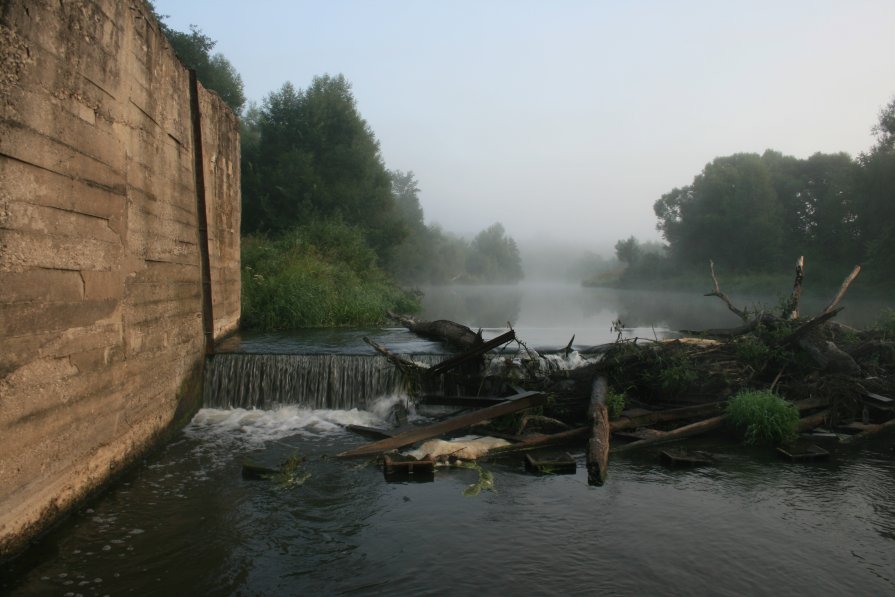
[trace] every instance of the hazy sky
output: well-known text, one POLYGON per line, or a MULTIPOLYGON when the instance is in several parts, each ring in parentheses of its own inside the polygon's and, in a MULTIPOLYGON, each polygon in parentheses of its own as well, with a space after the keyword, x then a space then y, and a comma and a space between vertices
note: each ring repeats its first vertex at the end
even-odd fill
POLYGON ((658 239, 652 205, 663 193, 688 183, 713 157, 772 148, 802 158, 818 151, 857 154, 872 145, 871 129, 881 108, 895 95, 895 1, 656 2, 512 1, 296 1, 156 0, 157 9, 176 30, 197 24, 242 74, 248 99, 259 101, 286 81, 305 88, 315 74, 343 74, 351 81, 359 109, 378 137, 387 168, 415 171, 427 220, 454 232, 473 233, 499 220, 518 241, 567 238, 600 249, 632 234, 644 240, 658 239))

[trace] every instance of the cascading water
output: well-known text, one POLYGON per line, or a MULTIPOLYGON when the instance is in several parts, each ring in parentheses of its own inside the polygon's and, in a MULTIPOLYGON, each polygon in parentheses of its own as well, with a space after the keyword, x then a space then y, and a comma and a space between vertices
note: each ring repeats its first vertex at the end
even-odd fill
MULTIPOLYGON (((311 409, 339 409, 364 408, 376 398, 403 390, 406 379, 404 375, 383 356, 325 354, 315 355, 220 353, 210 358, 206 367, 204 394, 204 406, 214 408, 262 409, 285 405, 295 405, 311 409)), ((445 355, 412 355, 413 360, 425 365, 432 365, 444 359, 445 355)))

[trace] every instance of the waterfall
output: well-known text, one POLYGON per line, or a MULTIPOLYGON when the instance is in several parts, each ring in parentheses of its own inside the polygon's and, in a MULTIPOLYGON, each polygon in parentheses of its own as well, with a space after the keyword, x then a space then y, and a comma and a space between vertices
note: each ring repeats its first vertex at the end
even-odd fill
MULTIPOLYGON (((403 390, 405 377, 382 356, 326 354, 314 355, 219 353, 209 358, 206 367, 204 386, 204 406, 215 408, 271 408, 277 405, 296 405, 312 409, 340 409, 363 408, 375 398, 403 390)), ((444 360, 445 355, 412 355, 412 360, 428 365, 444 360)))

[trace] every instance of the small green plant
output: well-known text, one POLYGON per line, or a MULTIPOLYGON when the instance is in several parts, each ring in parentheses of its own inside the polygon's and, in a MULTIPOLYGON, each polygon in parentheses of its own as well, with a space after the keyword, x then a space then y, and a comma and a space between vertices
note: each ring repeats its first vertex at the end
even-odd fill
POLYGON ((477 463, 473 462, 469 462, 465 467, 476 470, 479 474, 479 478, 477 482, 466 487, 463 492, 463 495, 468 497, 477 496, 483 490, 487 490, 495 492, 493 476, 491 472, 484 469, 477 463))
POLYGON ((679 395, 689 390, 698 378, 698 374, 686 356, 682 355, 675 355, 664 363, 657 375, 658 381, 662 390, 672 395, 679 395))
POLYGON ((797 434, 799 415, 795 406, 769 391, 761 390, 743 390, 731 399, 727 408, 727 418, 735 427, 744 429, 746 443, 752 445, 776 445, 794 439, 797 434))
POLYGON ((884 337, 887 339, 891 339, 895 338, 895 309, 888 308, 883 310, 875 326, 876 329, 883 333, 884 337))
POLYGON ((626 397, 624 393, 619 393, 609 390, 606 399, 606 406, 610 418, 616 418, 621 415, 622 411, 625 409, 626 401, 626 397))

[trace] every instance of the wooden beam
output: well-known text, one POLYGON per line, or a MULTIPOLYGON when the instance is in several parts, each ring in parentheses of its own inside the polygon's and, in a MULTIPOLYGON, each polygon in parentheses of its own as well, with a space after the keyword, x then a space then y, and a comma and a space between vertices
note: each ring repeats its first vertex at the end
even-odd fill
POLYGON ((505 402, 507 398, 486 397, 464 396, 449 396, 427 395, 419 398, 416 403, 426 405, 456 406, 476 408, 486 407, 505 402))
POLYGON ((525 409, 542 405, 547 401, 548 396, 539 392, 525 392, 510 397, 504 402, 470 413, 465 414, 431 425, 407 431, 392 437, 368 444, 337 454, 338 457, 352 457, 372 455, 399 448, 454 431, 466 428, 484 420, 498 417, 525 409))
POLYGON ((441 362, 431 367, 425 371, 425 375, 430 376, 434 376, 442 374, 488 351, 511 341, 515 339, 515 332, 511 330, 493 339, 476 346, 461 354, 441 362))

